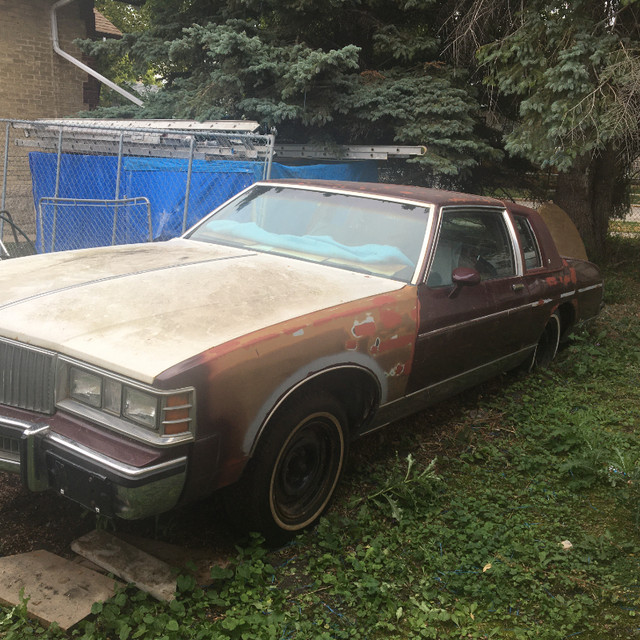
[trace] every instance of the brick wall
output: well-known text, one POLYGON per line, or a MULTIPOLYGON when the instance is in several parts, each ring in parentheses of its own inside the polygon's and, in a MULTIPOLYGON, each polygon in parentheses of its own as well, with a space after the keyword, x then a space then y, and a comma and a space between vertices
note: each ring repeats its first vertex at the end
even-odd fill
MULTIPOLYGON (((55 0, 0 0, 0 118, 24 119, 57 118, 74 114, 91 106, 84 100, 88 75, 53 51, 50 18, 50 10, 55 0)), ((30 234, 35 230, 35 219, 27 157, 28 149, 15 146, 10 138, 7 184, 5 196, 5 207, 30 234)), ((76 0, 57 11, 59 40, 62 49, 79 58, 83 55, 73 44, 74 38, 84 38, 93 36, 93 0, 76 0)), ((2 170, 5 146, 6 129, 3 122, 0 126, 0 198, 2 189, 2 170)))
MULTIPOLYGON (((83 85, 87 80, 87 74, 53 52, 50 22, 50 10, 53 0, 0 0, 0 117, 9 118, 32 119, 44 117, 54 118, 72 114, 88 107, 83 98, 83 85)), ((73 44, 73 39, 87 37, 91 34, 92 4, 91 0, 77 0, 58 10, 59 41, 62 49, 80 58, 82 54, 73 44)))

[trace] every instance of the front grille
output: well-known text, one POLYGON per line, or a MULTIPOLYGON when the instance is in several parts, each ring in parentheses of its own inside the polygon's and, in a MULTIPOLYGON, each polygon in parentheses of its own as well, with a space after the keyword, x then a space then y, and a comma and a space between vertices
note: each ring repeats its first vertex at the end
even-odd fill
POLYGON ((0 404, 45 413, 52 414, 54 409, 54 389, 55 357, 54 353, 32 347, 9 340, 0 340, 0 404))

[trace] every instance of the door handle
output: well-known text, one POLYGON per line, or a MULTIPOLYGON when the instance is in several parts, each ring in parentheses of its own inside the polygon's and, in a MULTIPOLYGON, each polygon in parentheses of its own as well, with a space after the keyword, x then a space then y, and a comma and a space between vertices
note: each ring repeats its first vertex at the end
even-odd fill
POLYGON ((521 291, 525 288, 524 285, 525 284, 519 283, 511 285, 514 292, 521 291))

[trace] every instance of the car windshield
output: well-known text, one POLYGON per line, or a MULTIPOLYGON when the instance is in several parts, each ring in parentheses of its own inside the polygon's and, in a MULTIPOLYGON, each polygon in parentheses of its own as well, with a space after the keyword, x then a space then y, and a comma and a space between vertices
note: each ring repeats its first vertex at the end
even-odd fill
POLYGON ((229 245, 311 261, 399 280, 410 282, 418 265, 430 212, 429 206, 392 201, 334 192, 268 185, 258 185, 226 204, 186 235, 193 240, 229 245))

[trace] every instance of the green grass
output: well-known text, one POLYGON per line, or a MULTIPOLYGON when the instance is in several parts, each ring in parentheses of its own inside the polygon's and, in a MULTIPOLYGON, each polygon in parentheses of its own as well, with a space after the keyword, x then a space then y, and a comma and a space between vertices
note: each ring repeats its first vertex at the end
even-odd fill
MULTIPOLYGON (((214 585, 202 590, 190 576, 179 579, 179 599, 166 606, 131 588, 95 608, 93 615, 68 637, 125 639, 242 638, 300 639, 315 638, 452 638, 524 638, 597 640, 640 637, 640 368, 640 238, 612 237, 606 274, 606 309, 591 332, 577 335, 549 370, 526 376, 508 375, 363 440, 355 448, 353 463, 326 519, 283 549, 268 552, 257 539, 238 547, 235 561, 229 569, 214 569, 214 585)), ((66 637, 60 630, 43 630, 19 608, 0 610, 0 638, 66 637)))

